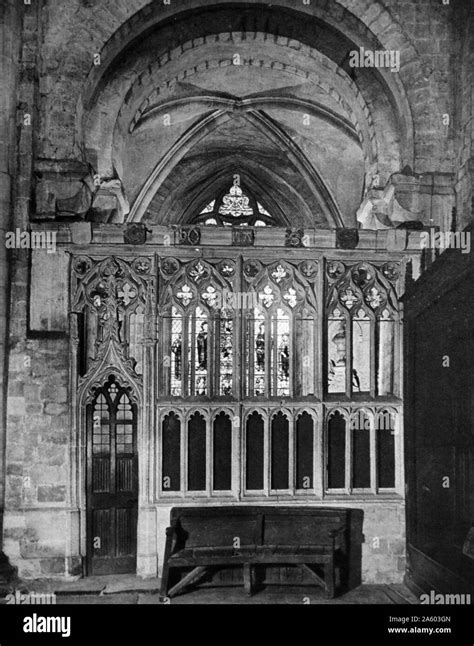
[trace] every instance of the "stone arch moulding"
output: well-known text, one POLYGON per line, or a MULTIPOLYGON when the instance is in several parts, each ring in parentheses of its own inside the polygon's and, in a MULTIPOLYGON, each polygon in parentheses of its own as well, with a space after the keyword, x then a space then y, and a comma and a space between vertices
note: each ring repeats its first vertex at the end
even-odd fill
POLYGON ((164 102, 147 110, 136 123, 129 124, 131 133, 150 119, 154 118, 157 113, 161 113, 181 105, 188 105, 192 103, 207 105, 210 109, 220 104, 230 110, 237 109, 247 109, 251 111, 256 111, 277 106, 298 110, 303 113, 322 117, 340 129, 355 141, 359 142, 358 134, 353 124, 326 106, 316 101, 310 101, 294 97, 281 96, 261 97, 239 100, 223 98, 216 94, 212 95, 207 94, 200 96, 194 95, 188 98, 178 99, 164 102))
POLYGON ((101 102, 92 109, 84 129, 86 138, 84 150, 97 148, 98 127, 100 126, 100 164, 104 169, 119 168, 122 150, 128 146, 128 138, 138 131, 162 111, 192 105, 205 110, 215 109, 221 105, 229 110, 282 108, 315 116, 327 122, 361 146, 364 155, 366 172, 373 171, 377 164, 390 167, 392 172, 398 171, 403 157, 397 143, 395 152, 399 163, 394 167, 389 163, 394 151, 387 157, 383 137, 384 132, 393 140, 399 142, 399 135, 395 128, 395 114, 390 114, 390 125, 385 121, 383 134, 380 125, 381 117, 380 110, 386 110, 388 106, 369 107, 360 91, 344 70, 326 56, 296 40, 292 40, 292 48, 288 44, 288 39, 278 38, 274 43, 274 36, 259 32, 254 34, 232 33, 232 42, 226 33, 217 34, 185 43, 146 65, 143 60, 144 72, 135 75, 126 95, 124 88, 119 89, 113 82, 100 97, 109 107, 108 122, 103 121, 101 102), (342 114, 315 101, 286 96, 278 96, 273 90, 271 96, 255 94, 250 98, 240 99, 232 95, 224 96, 207 92, 201 95, 194 91, 185 98, 166 98, 184 78, 186 83, 192 83, 192 77, 197 74, 205 74, 233 64, 231 52, 242 45, 248 50, 249 44, 268 49, 267 56, 256 59, 252 53, 248 59, 241 58, 240 69, 264 69, 270 74, 278 69, 296 80, 325 93, 329 99, 339 105, 342 114), (205 60, 199 58, 212 43, 229 48, 225 59, 206 55, 205 60), (196 57, 183 63, 183 67, 168 74, 167 66, 176 63, 183 51, 189 56, 189 52, 195 53, 196 57), (287 64, 295 50, 299 58, 300 68, 287 64), (309 63, 318 73, 304 69, 309 63))
MULTIPOLYGON (((192 148, 217 127, 232 118, 232 114, 222 110, 218 110, 202 119, 192 128, 180 138, 157 165, 145 182, 128 216, 128 221, 133 222, 141 221, 156 192, 174 168, 192 148)), ((253 112, 245 112, 245 118, 258 129, 276 145, 285 149, 289 158, 298 170, 318 200, 322 211, 331 227, 343 227, 343 219, 336 202, 329 189, 300 148, 270 119, 261 113, 253 112)))
MULTIPOLYGON (((344 7, 345 2, 333 0, 326 7, 314 3, 294 8, 294 0, 279 0, 278 5, 252 5, 225 0, 184 0, 178 7, 173 5, 149 4, 127 19, 104 45, 101 51, 102 65, 96 67, 92 67, 78 102, 76 130, 79 142, 84 142, 84 133, 85 117, 97 98, 103 80, 113 67, 115 59, 129 46, 159 26, 171 20, 185 20, 192 16, 196 10, 232 8, 242 5, 242 9, 270 10, 276 14, 282 12, 303 18, 311 16, 329 27, 342 38, 344 46, 348 43, 356 48, 360 46, 371 47, 387 45, 386 40, 396 41, 404 53, 404 58, 409 66, 405 74, 402 66, 398 75, 382 69, 374 71, 387 91, 390 102, 396 109, 401 134, 402 148, 402 164, 413 166, 414 156, 414 129, 412 113, 403 83, 405 76, 413 82, 413 75, 421 86, 426 86, 430 83, 413 63, 418 57, 416 51, 397 22, 393 19, 383 5, 375 0, 370 3, 370 10, 362 8, 360 18, 344 7), (373 16, 377 9, 381 15, 374 21, 373 16), (370 25, 370 29, 364 22, 364 17, 370 25), (390 31, 386 26, 389 18, 390 31)), ((336 65, 341 64, 340 58, 345 48, 338 50, 336 65)), ((272 35, 276 42, 282 36, 272 35)), ((339 73, 346 74, 341 67, 339 73)), ((281 23, 285 30, 285 20, 281 23)))

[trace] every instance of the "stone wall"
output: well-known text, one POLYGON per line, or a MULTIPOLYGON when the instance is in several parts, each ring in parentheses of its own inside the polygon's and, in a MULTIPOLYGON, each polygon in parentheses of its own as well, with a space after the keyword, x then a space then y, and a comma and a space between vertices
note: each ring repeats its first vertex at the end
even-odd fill
POLYGON ((4 546, 6 552, 20 568, 22 576, 42 576, 66 573, 65 558, 70 537, 66 527, 70 477, 69 472, 69 453, 70 425, 68 401, 68 390, 69 352, 67 339, 29 339, 26 343, 18 343, 12 350, 10 358, 7 447, 7 483, 5 504, 6 514, 4 533, 4 546))
POLYGON ((14 0, 5 0, 0 7, 0 85, 2 89, 2 97, 0 103, 0 551, 2 546, 1 538, 4 501, 4 457, 6 424, 5 413, 5 398, 7 385, 8 355, 7 357, 8 339, 9 265, 8 253, 3 242, 6 232, 11 229, 13 217, 12 199, 15 183, 16 157, 15 123, 16 117, 16 91, 18 79, 18 61, 20 42, 19 15, 14 0))

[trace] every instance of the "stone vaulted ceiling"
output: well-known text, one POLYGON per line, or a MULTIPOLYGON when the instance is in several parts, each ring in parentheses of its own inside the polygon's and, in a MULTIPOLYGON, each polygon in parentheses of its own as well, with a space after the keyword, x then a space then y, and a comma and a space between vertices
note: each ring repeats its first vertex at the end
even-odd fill
POLYGON ((179 13, 172 20, 157 22, 96 73, 83 95, 79 131, 85 158, 102 177, 119 178, 131 209, 128 219, 157 224, 185 223, 239 174, 257 200, 290 226, 322 227, 355 226, 355 216, 367 183, 375 172, 386 178, 410 161, 410 136, 406 121, 400 114, 404 93, 397 93, 397 80, 386 71, 357 70, 357 77, 347 64, 347 53, 353 46, 347 36, 317 19, 288 9, 234 3, 179 13))

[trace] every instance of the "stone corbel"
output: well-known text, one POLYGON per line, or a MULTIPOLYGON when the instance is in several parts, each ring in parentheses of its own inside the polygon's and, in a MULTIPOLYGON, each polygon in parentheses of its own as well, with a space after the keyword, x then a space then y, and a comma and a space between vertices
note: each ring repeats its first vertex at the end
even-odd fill
POLYGON ((36 190, 37 219, 65 218, 73 220, 89 220, 97 222, 108 222, 119 223, 124 222, 130 209, 120 178, 101 178, 96 174, 91 166, 83 162, 71 160, 56 162, 52 160, 43 160, 38 163, 36 170, 37 183, 36 190))
POLYGON ((123 223, 130 211, 130 207, 123 188, 122 183, 119 179, 106 179, 101 182, 93 198, 91 210, 91 219, 97 222, 123 223))
POLYGON ((379 187, 378 182, 374 182, 367 191, 363 201, 357 212, 357 219, 360 224, 362 229, 381 230, 407 226, 408 222, 421 221, 422 217, 422 212, 416 212, 407 208, 401 204, 398 198, 397 184, 393 181, 393 175, 385 187, 379 187))
POLYGON ((82 219, 85 219, 92 205, 94 192, 95 188, 94 183, 94 178, 90 175, 88 175, 81 180, 81 185, 77 193, 72 196, 72 197, 64 199, 56 199, 56 215, 60 217, 71 217, 78 216, 82 219))
POLYGON ((36 219, 52 219, 58 216, 84 218, 91 205, 93 186, 91 171, 89 165, 77 160, 56 161, 52 160, 40 160, 35 166, 36 186, 36 219))

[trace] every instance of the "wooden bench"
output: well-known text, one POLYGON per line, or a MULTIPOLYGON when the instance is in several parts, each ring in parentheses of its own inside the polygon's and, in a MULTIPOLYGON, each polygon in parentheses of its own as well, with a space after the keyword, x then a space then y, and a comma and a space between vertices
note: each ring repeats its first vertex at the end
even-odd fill
POLYGON ((187 586, 195 584, 212 569, 219 569, 235 565, 242 566, 244 587, 247 594, 251 595, 253 586, 253 566, 266 565, 296 566, 304 571, 314 583, 324 588, 329 599, 335 597, 335 555, 347 554, 346 533, 349 510, 320 507, 227 506, 223 507, 178 507, 171 510, 170 525, 167 529, 161 588, 161 597, 173 597, 187 586), (169 575, 172 568, 179 569, 182 578, 169 589, 169 575), (322 566, 324 575, 320 576, 312 568, 317 565, 322 566))

